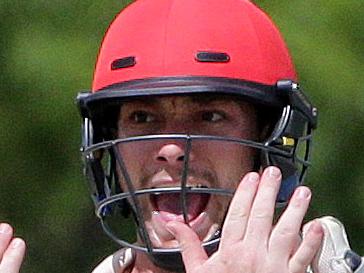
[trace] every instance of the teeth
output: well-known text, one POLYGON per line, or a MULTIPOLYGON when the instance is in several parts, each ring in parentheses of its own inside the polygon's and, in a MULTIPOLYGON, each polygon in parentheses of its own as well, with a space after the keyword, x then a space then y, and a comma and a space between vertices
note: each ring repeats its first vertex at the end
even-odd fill
MULTIPOLYGON (((191 188, 207 188, 209 187, 202 184, 199 184, 193 185, 187 184, 186 187, 191 188)), ((164 188, 173 188, 177 186, 181 186, 180 185, 176 185, 176 186, 171 185, 171 186, 154 187, 150 187, 153 189, 164 188)))
POLYGON ((201 184, 196 184, 198 185, 186 185, 187 187, 192 188, 208 188, 208 187, 201 184))

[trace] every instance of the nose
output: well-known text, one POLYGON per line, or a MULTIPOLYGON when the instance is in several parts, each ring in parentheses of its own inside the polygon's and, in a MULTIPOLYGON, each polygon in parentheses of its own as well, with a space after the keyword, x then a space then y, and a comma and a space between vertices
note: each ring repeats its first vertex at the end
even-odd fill
MULTIPOLYGON (((162 146, 159 150, 155 158, 155 160, 159 163, 164 163, 169 165, 173 165, 182 164, 185 158, 185 153, 184 148, 179 145, 170 143, 162 146)), ((191 161, 191 158, 192 160, 191 154, 189 156, 191 161)))

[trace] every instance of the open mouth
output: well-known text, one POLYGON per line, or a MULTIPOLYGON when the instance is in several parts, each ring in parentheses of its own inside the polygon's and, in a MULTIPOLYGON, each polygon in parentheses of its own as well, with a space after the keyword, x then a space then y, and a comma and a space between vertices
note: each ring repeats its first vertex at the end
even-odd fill
MULTIPOLYGON (((154 207, 155 211, 160 212, 165 212, 179 216, 183 215, 183 211, 181 199, 181 193, 172 192, 174 193, 162 193, 154 194, 150 196, 151 202, 154 207)), ((186 206, 188 218, 189 222, 193 220, 197 217, 203 212, 204 212, 208 204, 210 198, 210 194, 206 193, 186 193, 186 206)))

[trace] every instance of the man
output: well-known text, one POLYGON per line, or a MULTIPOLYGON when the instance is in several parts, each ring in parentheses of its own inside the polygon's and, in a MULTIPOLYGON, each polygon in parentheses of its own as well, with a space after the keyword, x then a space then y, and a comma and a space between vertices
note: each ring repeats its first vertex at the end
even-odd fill
POLYGON ((23 260, 25 252, 25 245, 24 241, 20 238, 13 237, 13 228, 9 224, 5 223, 0 223, 0 273, 15 273, 19 272, 21 264, 23 260))
MULTIPOLYGON (((325 238, 343 238, 339 250, 331 245, 330 257, 338 255, 343 258, 349 248, 339 223, 330 218, 310 222, 304 229, 303 240, 300 235, 301 226, 311 198, 309 187, 301 186, 309 163, 312 131, 316 127, 317 111, 306 98, 297 84, 297 77, 288 52, 278 31, 269 18, 248 0, 185 0, 138 0, 118 15, 106 33, 96 65, 92 92, 79 94, 78 103, 84 120, 83 133, 83 150, 87 174, 96 208, 96 212, 106 233, 124 248, 105 260, 94 272, 279 272, 306 272, 312 263, 318 271, 328 266, 321 266, 320 246, 325 232, 325 238), (278 208, 284 206, 285 210, 274 220, 278 208), (126 231, 135 227, 134 238, 126 231), (328 236, 330 230, 337 230, 333 237, 328 236)), ((353 268, 341 261, 339 267, 349 273, 353 268)), ((356 270, 361 262, 355 264, 356 270)))
MULTIPOLYGON (((310 135, 307 130, 315 127, 315 110, 305 98, 295 83, 296 77, 284 45, 271 22, 255 6, 245 1, 226 1, 222 4, 217 1, 153 1, 137 2, 115 21, 117 41, 111 34, 111 44, 105 45, 101 52, 92 95, 79 98, 85 121, 85 158, 98 214, 107 233, 125 248, 106 259, 94 272, 152 271, 157 272, 183 270, 183 265, 188 272, 223 271, 251 272, 276 271, 303 272, 309 264, 318 265, 314 258, 324 231, 338 229, 333 237, 343 239, 341 245, 348 246, 339 224, 332 219, 318 220, 306 227, 302 244, 299 238, 299 229, 310 198, 309 188, 297 186, 302 182, 308 161, 309 149, 303 149, 302 158, 295 151, 300 140, 309 145, 310 135), (129 244, 122 235, 130 227, 116 219, 121 215, 129 215, 129 219, 136 218, 137 244, 129 244), (286 204, 293 192, 293 196, 284 214, 272 229, 273 207, 286 204), (183 263, 180 259, 180 251, 175 247, 181 247, 183 263), (101 56, 110 53, 109 59, 101 56)), ((24 253, 24 242, 12 238, 10 225, 2 225, 0 231, 0 272, 17 272, 24 253)), ((334 272, 349 272, 351 266, 340 271, 344 248, 330 254, 339 254, 334 272)))

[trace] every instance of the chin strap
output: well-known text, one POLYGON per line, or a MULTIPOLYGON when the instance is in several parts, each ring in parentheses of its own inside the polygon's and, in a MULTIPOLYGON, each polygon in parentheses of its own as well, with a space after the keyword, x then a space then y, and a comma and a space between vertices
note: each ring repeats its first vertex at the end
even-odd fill
POLYGON ((335 218, 330 216, 319 218, 318 220, 321 224, 324 230, 324 236, 320 251, 317 254, 311 266, 312 272, 310 268, 307 272, 320 273, 364 273, 364 258, 351 250, 343 224, 335 218))

